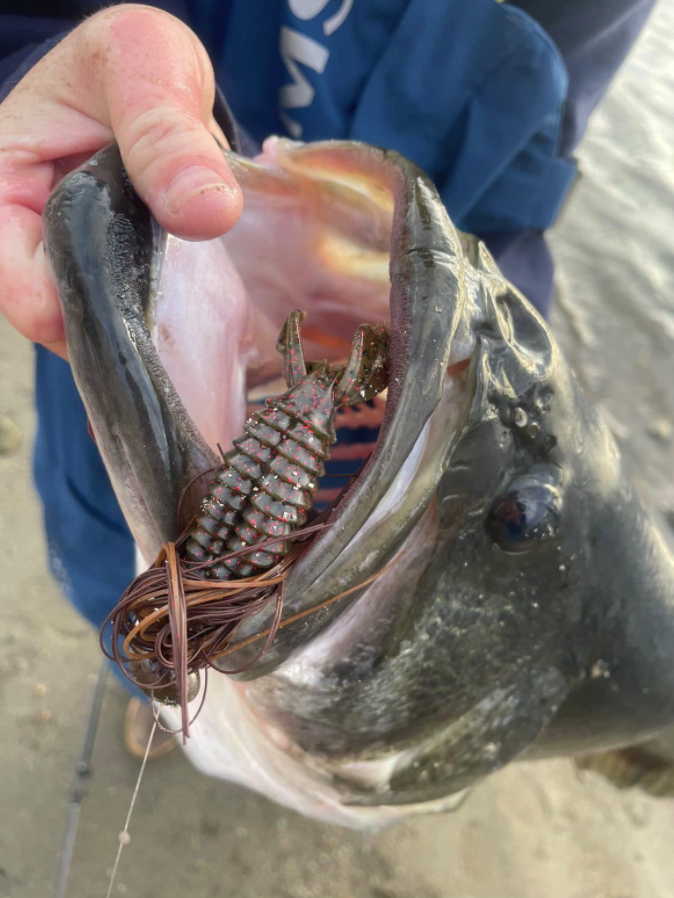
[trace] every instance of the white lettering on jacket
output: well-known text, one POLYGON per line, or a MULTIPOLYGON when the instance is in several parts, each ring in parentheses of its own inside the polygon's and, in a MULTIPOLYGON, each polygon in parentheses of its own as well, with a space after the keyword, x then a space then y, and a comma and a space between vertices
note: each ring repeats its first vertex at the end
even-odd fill
MULTIPOLYGON (((282 59, 293 82, 283 86, 279 92, 280 116, 289 134, 296 140, 302 139, 303 126, 289 115, 287 110, 308 108, 314 100, 315 90, 301 70, 299 66, 305 66, 320 75, 324 71, 329 58, 329 50, 317 41, 287 26, 282 26, 280 34, 280 51, 282 59)), ((322 12, 331 0, 288 0, 290 11, 298 18, 304 21, 312 20, 322 12)), ((337 12, 323 22, 322 30, 328 38, 339 29, 348 16, 354 4, 354 0, 343 0, 342 4, 337 12)))
POLYGON ((283 86, 279 93, 282 120, 290 135, 295 139, 301 139, 303 129, 301 125, 285 113, 285 109, 296 109, 310 107, 316 91, 299 69, 298 63, 306 66, 319 74, 323 72, 329 57, 329 51, 315 40, 284 26, 281 30, 280 43, 281 56, 293 80, 292 84, 283 86))
POLYGON ((289 6, 292 13, 299 18, 303 20, 308 20, 313 18, 321 12, 328 4, 331 0, 289 0, 289 6))

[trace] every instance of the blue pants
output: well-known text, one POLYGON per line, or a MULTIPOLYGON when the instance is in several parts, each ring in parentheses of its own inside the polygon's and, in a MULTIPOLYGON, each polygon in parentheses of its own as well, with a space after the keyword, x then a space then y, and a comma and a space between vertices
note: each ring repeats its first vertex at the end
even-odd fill
MULTIPOLYGON (((95 443, 88 434, 86 414, 68 364, 42 347, 36 346, 36 399, 38 422, 33 465, 35 481, 42 503, 50 567, 65 596, 98 631, 134 576, 134 543, 117 501, 95 443)), ((135 692, 132 686, 114 664, 116 674, 135 692)))
MULTIPOLYGON (((655 0, 510 0, 510 5, 520 8, 538 22, 554 41, 564 60, 568 75, 568 91, 561 137, 561 157, 571 159, 585 131, 589 117, 605 94, 608 87, 640 32, 655 4, 655 0)), ((535 231, 526 231, 520 234, 506 233, 479 234, 497 261, 504 276, 519 288, 547 318, 553 294, 554 264, 543 234, 535 231)))

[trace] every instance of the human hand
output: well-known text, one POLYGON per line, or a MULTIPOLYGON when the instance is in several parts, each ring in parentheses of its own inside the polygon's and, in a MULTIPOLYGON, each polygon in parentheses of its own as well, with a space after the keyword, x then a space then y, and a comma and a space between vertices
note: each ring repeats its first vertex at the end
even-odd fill
POLYGON ((57 181, 108 143, 117 139, 127 171, 139 194, 165 229, 181 237, 207 240, 225 233, 238 220, 242 205, 242 194, 215 141, 228 145, 212 114, 215 87, 213 70, 204 47, 186 25, 164 12, 144 6, 126 5, 106 9, 85 21, 36 64, 0 106, 0 310, 21 334, 66 358, 65 336, 60 307, 43 248, 41 213, 57 181))

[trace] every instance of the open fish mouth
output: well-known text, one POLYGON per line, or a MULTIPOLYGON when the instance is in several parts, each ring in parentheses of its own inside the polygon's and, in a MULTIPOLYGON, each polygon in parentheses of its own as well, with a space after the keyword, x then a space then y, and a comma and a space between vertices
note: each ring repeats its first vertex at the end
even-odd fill
MULTIPOLYGON (((231 232, 218 240, 196 244, 167 235, 155 224, 127 181, 116 146, 105 150, 58 186, 45 213, 45 240, 63 303, 72 366, 95 435, 125 515, 147 563, 165 541, 176 538, 176 504, 191 477, 215 464, 218 447, 227 448, 241 432, 251 402, 282 391, 281 361, 275 350, 279 329, 293 308, 308 312, 303 331, 305 357, 337 362, 347 357, 354 331, 361 323, 391 322, 390 375, 386 397, 360 418, 381 428, 368 460, 346 488, 331 491, 330 528, 318 536, 287 577, 284 618, 362 584, 392 559, 425 510, 441 473, 449 429, 466 410, 466 365, 475 343, 462 318, 465 291, 464 252, 431 183, 413 165, 396 154, 353 143, 296 144, 272 137, 254 161, 229 153, 229 163, 244 192, 244 214, 231 232)), ((280 632, 268 654, 246 676, 261 676, 324 628, 358 596, 357 590, 349 599, 280 632)), ((268 626, 272 608, 243 622, 236 635, 241 641, 268 626)))
POLYGON ((346 357, 359 325, 388 323, 390 334, 389 380, 381 415, 378 437, 364 466, 331 502, 326 526, 292 565, 285 580, 282 625, 260 659, 258 636, 272 626, 274 603, 239 623, 234 637, 236 678, 212 676, 204 709, 185 749, 194 764, 208 774, 230 778, 317 817, 359 826, 449 807, 466 784, 502 761, 479 753, 483 732, 495 728, 493 703, 478 703, 492 688, 477 675, 476 717, 465 716, 471 701, 463 693, 455 727, 445 727, 461 759, 454 773, 441 776, 431 729, 436 723, 417 716, 418 703, 403 696, 417 687, 428 660, 412 661, 433 651, 433 639, 426 635, 413 654, 396 647, 390 680, 363 702, 357 696, 364 639, 384 654, 422 610, 430 630, 451 611, 443 569, 456 474, 478 510, 487 502, 494 467, 484 462, 473 485, 461 440, 484 414, 489 365, 484 349, 508 324, 495 299, 509 289, 478 242, 455 231, 433 185, 418 168, 397 154, 346 141, 302 145, 271 138, 255 161, 229 153, 229 162, 245 194, 242 218, 225 237, 206 243, 185 242, 162 232, 132 188, 114 144, 62 181, 50 199, 44 215, 45 244, 62 301, 71 367, 116 494, 146 564, 180 534, 175 512, 188 483, 218 462, 218 445, 225 449, 241 434, 250 401, 279 392, 282 361, 275 348, 281 326, 295 308, 307 311, 303 331, 305 358, 337 364, 346 357), (409 785, 406 776, 418 776, 417 753, 434 772, 426 785, 409 785), (351 688, 342 688, 335 670, 344 660, 351 688), (352 697, 357 709, 353 725, 343 725, 342 698, 350 718, 352 697))

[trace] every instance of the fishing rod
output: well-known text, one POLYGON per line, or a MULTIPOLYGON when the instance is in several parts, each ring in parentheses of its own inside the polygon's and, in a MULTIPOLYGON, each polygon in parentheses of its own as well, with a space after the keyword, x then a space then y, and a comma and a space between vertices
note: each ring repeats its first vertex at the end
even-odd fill
POLYGON ((54 892, 54 898, 66 898, 67 888, 83 800, 86 792, 86 784, 91 772, 91 763, 110 664, 105 658, 100 665, 92 699, 80 758, 76 766, 71 789, 68 818, 60 859, 54 892))

